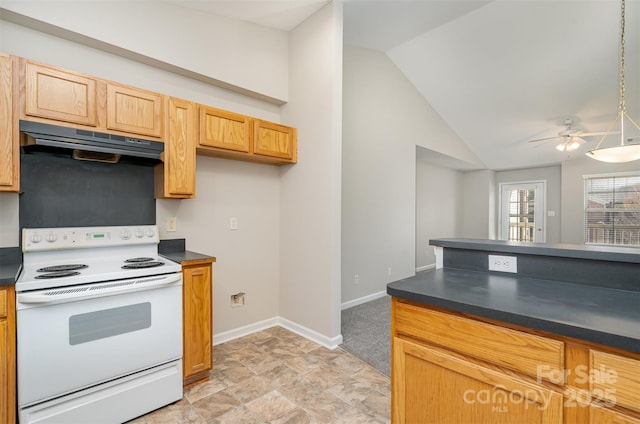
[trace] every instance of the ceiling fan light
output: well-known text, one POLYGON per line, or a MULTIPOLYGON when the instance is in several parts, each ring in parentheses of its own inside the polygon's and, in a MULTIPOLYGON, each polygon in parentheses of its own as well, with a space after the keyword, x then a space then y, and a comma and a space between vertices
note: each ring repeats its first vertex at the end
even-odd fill
POLYGON ((568 151, 574 151, 578 149, 580 147, 581 143, 575 140, 573 140, 567 144, 566 149, 568 151))
POLYGON ((603 162, 614 163, 622 163, 640 160, 640 144, 634 145, 627 144, 620 146, 608 148, 596 149, 587 152, 586 155, 592 158, 603 162))
POLYGON ((559 144, 556 147, 556 149, 562 152, 563 152, 568 149, 567 148, 566 144, 564 142, 559 144))

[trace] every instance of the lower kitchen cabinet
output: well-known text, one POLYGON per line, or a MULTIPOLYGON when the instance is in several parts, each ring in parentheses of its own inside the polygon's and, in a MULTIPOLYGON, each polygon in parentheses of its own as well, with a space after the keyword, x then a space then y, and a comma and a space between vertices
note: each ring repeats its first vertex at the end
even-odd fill
POLYGON ((561 422, 562 412, 562 395, 543 386, 504 372, 484 366, 463 357, 424 345, 397 338, 394 341, 394 363, 393 367, 395 378, 393 383, 394 403, 394 423, 500 423, 509 424, 518 422, 525 423, 552 423, 561 422))
POLYGON ((208 374, 212 367, 212 265, 213 259, 189 261, 182 262, 183 284, 183 382, 185 386, 208 379, 208 374))
POLYGON ((13 286, 0 287, 0 389, 0 422, 11 424, 16 422, 16 409, 17 405, 16 394, 16 343, 15 320, 15 292, 13 286))
POLYGON ((581 423, 640 424, 640 354, 577 340, 554 334, 450 311, 394 297, 392 301, 392 424, 452 423, 581 423))

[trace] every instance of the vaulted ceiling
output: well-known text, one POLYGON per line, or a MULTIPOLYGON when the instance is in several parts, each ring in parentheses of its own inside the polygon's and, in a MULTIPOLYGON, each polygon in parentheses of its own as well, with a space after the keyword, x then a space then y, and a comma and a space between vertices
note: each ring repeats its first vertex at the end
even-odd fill
MULTIPOLYGON (((536 0, 441 0, 344 0, 344 42, 351 45, 383 51, 454 131, 490 169, 509 169, 547 165, 578 157, 597 144, 599 137, 584 137, 585 142, 576 152, 568 153, 556 150, 559 139, 533 143, 528 140, 554 136, 565 128, 564 122, 570 117, 574 129, 590 132, 605 131, 616 116, 619 100, 620 0, 568 0, 558 1, 536 0)), ((326 4, 328 0, 267 0, 221 1, 175 0, 179 4, 288 31, 326 4)), ((640 124, 640 0, 626 0, 625 91, 628 113, 640 124)), ((640 131, 626 133, 630 137, 640 143, 640 131)))

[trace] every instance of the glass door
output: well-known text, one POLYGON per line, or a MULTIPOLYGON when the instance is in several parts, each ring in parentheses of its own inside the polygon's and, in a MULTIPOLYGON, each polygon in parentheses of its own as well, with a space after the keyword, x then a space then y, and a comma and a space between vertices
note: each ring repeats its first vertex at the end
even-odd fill
POLYGON ((500 229, 499 236, 500 240, 535 242, 544 242, 546 237, 545 224, 545 181, 540 182, 506 183, 500 184, 500 229))

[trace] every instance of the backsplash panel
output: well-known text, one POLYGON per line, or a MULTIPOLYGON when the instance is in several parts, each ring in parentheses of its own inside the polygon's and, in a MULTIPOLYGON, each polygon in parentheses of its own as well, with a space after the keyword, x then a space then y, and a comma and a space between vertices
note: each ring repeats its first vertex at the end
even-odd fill
POLYGON ((69 153, 63 154, 44 152, 22 152, 21 157, 21 179, 22 191, 19 198, 19 228, 104 226, 117 225, 154 225, 156 220, 156 207, 154 195, 154 169, 151 163, 123 161, 113 164, 75 160, 71 158, 69 153))

